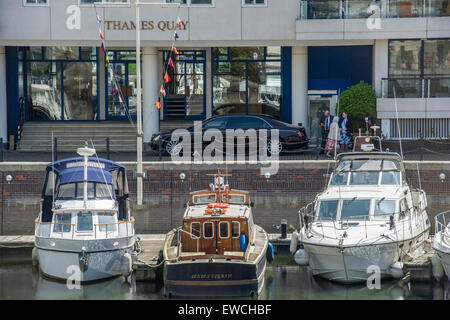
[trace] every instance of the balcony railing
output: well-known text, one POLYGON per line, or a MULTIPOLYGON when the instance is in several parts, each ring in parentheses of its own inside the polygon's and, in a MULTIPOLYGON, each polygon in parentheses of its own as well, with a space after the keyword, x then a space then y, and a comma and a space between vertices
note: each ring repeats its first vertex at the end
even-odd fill
POLYGON ((374 0, 370 1, 366 0, 302 0, 300 7, 300 19, 364 19, 369 17, 392 18, 423 17, 435 17, 450 16, 450 4, 448 0, 411 0, 407 1, 391 0, 374 0))
POLYGON ((396 78, 382 78, 382 98, 394 98, 394 87, 395 89, 395 98, 446 98, 450 97, 450 77, 427 77, 419 78, 398 77, 396 78))

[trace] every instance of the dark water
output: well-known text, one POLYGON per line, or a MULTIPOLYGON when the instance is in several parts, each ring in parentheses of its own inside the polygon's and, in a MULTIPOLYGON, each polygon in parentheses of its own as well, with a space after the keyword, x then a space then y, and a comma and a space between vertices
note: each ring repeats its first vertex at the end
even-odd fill
MULTIPOLYGON (((450 285, 446 279, 439 284, 433 283, 405 283, 395 280, 388 280, 382 281, 381 290, 370 290, 366 288, 365 284, 348 286, 336 284, 319 278, 312 277, 308 268, 295 265, 287 254, 279 253, 272 264, 267 267, 265 277, 266 281, 264 289, 257 299, 268 300, 311 299, 380 300, 412 300, 419 299, 450 300, 450 285)), ((161 286, 151 282, 137 282, 133 279, 130 284, 121 277, 98 283, 83 286, 79 289, 69 290, 65 283, 58 282, 44 278, 31 265, 31 248, 24 249, 0 249, 0 299, 155 299, 165 299, 161 286)))

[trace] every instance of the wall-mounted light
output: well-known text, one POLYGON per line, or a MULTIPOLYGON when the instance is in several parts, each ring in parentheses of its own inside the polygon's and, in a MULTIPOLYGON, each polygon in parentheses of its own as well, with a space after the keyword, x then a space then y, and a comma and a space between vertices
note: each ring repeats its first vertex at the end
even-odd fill
POLYGON ((179 177, 183 182, 185 180, 186 176, 186 174, 185 173, 181 173, 180 172, 179 177))
POLYGON ((268 171, 266 174, 265 172, 264 178, 265 176, 266 180, 269 180, 271 177, 271 175, 268 171))
POLYGON ((446 177, 445 173, 441 173, 439 176, 439 177, 441 181, 441 182, 445 182, 444 181, 446 177))
POLYGON ((13 179, 12 175, 7 175, 5 178, 6 181, 9 185, 11 183, 13 179))

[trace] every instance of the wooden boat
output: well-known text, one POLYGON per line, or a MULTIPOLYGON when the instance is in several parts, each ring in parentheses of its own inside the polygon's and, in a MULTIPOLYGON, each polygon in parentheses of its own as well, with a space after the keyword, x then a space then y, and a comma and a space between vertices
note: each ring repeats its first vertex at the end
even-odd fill
POLYGON ((230 189, 228 184, 224 184, 224 177, 218 172, 213 183, 209 184, 211 188, 190 193, 189 198, 183 218, 182 226, 169 232, 166 237, 163 252, 165 262, 164 269, 165 294, 169 296, 252 296, 260 293, 264 284, 264 274, 267 260, 272 261, 273 257, 273 249, 268 240, 268 236, 264 229, 254 223, 249 193, 244 191, 230 189))

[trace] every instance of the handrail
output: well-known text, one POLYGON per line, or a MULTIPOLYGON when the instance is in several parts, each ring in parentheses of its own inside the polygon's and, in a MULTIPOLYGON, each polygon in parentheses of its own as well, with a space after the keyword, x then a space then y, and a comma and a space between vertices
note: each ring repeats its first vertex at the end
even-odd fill
POLYGON ((381 78, 382 81, 388 80, 440 80, 442 79, 446 80, 450 79, 450 77, 445 76, 443 77, 438 77, 426 76, 424 77, 395 77, 381 78))
POLYGON ((19 100, 19 114, 18 131, 18 137, 17 146, 20 142, 23 134, 23 128, 25 120, 25 100, 22 96, 19 100))
POLYGON ((435 235, 439 233, 441 233, 440 242, 441 246, 444 239, 444 238, 449 240, 450 242, 450 235, 446 234, 449 228, 450 227, 446 226, 450 224, 450 210, 449 210, 442 212, 437 215, 434 217, 435 221, 435 235))

